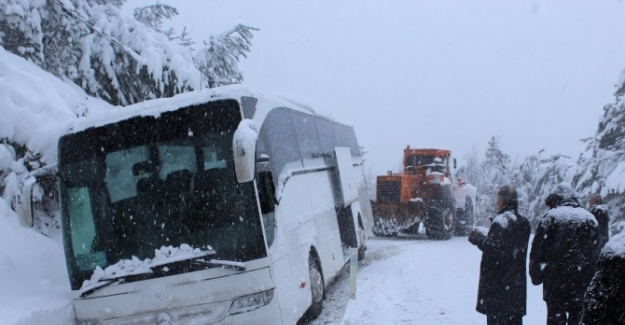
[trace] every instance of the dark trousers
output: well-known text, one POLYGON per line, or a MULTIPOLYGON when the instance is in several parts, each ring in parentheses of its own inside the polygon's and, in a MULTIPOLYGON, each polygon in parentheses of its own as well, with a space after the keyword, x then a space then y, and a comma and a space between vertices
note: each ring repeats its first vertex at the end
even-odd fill
POLYGON ((576 325, 580 324, 583 307, 582 302, 572 302, 568 304, 559 304, 547 303, 547 325, 576 325))
POLYGON ((513 316, 491 315, 487 315, 487 325, 522 325, 522 316, 513 316))

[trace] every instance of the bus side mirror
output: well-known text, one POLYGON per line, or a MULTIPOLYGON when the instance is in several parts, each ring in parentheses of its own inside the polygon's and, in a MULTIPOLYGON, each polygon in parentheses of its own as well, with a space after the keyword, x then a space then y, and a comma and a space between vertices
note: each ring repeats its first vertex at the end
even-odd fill
POLYGON ((251 181, 254 179, 255 169, 255 156, 256 144, 258 133, 255 122, 248 119, 242 120, 234 134, 233 141, 233 148, 235 170, 238 183, 243 183, 251 181))
POLYGON ((32 228, 34 224, 33 205, 32 198, 32 190, 36 183, 36 178, 29 175, 22 184, 22 190, 18 199, 16 207, 16 211, 19 218, 19 222, 22 227, 28 228, 32 228))

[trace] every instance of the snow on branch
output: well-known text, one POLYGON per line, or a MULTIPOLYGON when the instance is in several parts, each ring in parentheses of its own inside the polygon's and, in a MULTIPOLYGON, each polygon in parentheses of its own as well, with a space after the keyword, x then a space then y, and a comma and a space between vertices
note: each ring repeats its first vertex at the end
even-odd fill
POLYGON ((252 31, 258 31, 258 29, 240 24, 230 30, 220 34, 216 37, 212 36, 209 41, 208 47, 200 49, 194 58, 196 66, 207 80, 209 88, 241 82, 243 77, 238 68, 238 62, 241 57, 247 57, 247 53, 250 49, 253 36, 252 31))
POLYGON ((179 13, 174 7, 158 4, 135 10, 134 16, 123 13, 120 8, 124 1, 88 0, 8 0, 0 2, 0 45, 10 52, 25 58, 58 77, 78 84, 91 95, 101 98, 114 105, 127 105, 154 98, 170 97, 176 94, 197 89, 205 85, 212 87, 242 82, 243 78, 238 68, 238 61, 250 51, 254 28, 242 25, 238 25, 226 32, 211 38, 209 43, 195 57, 198 61, 194 62, 192 42, 185 28, 180 36, 174 36, 172 29, 166 32, 160 30, 165 19, 170 19, 179 13))
POLYGON ((133 14, 135 19, 147 26, 152 28, 158 31, 162 31, 163 21, 166 19, 170 20, 171 19, 178 14, 177 9, 168 5, 161 4, 157 4, 148 6, 141 8, 135 8, 133 14))

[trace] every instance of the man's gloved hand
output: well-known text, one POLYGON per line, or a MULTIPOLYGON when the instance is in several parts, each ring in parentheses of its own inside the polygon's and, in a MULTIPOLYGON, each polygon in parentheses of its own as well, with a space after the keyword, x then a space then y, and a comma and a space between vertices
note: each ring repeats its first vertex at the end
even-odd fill
POLYGON ((476 245, 480 244, 483 241, 486 236, 479 231, 475 229, 474 229, 470 231, 468 236, 468 240, 471 244, 476 245))

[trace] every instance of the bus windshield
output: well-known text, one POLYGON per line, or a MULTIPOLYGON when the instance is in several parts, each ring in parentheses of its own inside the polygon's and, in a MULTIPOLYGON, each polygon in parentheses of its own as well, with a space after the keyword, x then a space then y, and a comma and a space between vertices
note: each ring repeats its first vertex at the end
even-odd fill
POLYGON ((215 258, 236 261, 247 261, 267 256, 253 184, 253 182, 237 184, 233 165, 232 136, 242 116, 236 100, 214 102, 164 113, 157 117, 141 116, 64 136, 59 143, 59 167, 64 241, 70 280, 73 289, 79 289, 83 282, 89 279, 96 267, 105 268, 121 260, 154 258, 155 251, 164 246, 180 247, 185 244, 195 248, 216 251, 215 258))

